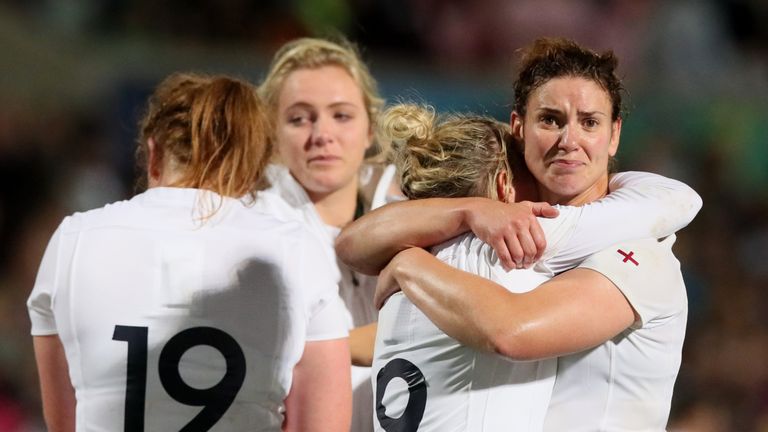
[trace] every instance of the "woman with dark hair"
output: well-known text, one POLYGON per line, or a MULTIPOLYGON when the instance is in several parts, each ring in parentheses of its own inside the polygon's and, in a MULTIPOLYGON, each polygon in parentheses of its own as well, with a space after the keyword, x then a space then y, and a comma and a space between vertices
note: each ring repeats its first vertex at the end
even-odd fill
MULTIPOLYGON (((398 289, 443 332, 468 346, 518 360, 538 360, 557 357, 557 373, 543 425, 544 430, 663 430, 666 425, 675 378, 679 369, 687 314, 687 299, 677 260, 672 254, 673 232, 689 224, 701 206, 700 197, 691 191, 665 203, 672 231, 655 226, 639 237, 652 237, 644 240, 624 241, 591 256, 575 269, 562 273, 532 291, 514 292, 496 282, 447 265, 422 248, 433 245, 470 230, 492 247, 507 267, 526 268, 543 252, 544 236, 530 209, 523 205, 506 205, 479 198, 419 200, 388 206, 359 219, 341 234, 336 245, 340 256, 358 270, 381 272, 375 300, 379 306, 398 289)), ((553 204, 580 206, 612 196, 610 162, 618 149, 621 126, 621 84, 615 74, 616 60, 612 53, 599 54, 563 39, 540 39, 526 50, 516 84, 516 105, 511 117, 511 132, 522 147, 523 158, 535 182, 534 198, 553 204)), ((648 222, 649 215, 659 209, 641 207, 622 219, 593 230, 594 236, 606 236, 648 222)), ((576 250, 594 243, 575 241, 576 250)), ((416 378, 408 382, 415 387, 420 382, 416 378)))

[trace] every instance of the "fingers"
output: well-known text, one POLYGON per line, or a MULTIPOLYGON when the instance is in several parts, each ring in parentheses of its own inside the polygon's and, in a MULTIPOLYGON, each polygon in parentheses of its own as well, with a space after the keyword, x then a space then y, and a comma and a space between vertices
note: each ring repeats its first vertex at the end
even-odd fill
POLYGON ((384 294, 381 290, 377 288, 374 294, 374 304, 377 310, 380 310, 383 306, 388 296, 384 294))
POLYGON ((400 291, 400 287, 392 280, 386 277, 384 281, 380 280, 377 284, 376 289, 374 293, 374 304, 378 311, 381 309, 388 299, 390 297, 397 292, 400 291))
POLYGON ((525 255, 524 249, 520 241, 519 236, 514 233, 513 232, 511 236, 505 237, 505 242, 507 247, 510 252, 512 262, 509 268, 512 269, 518 269, 523 268, 523 264, 525 255))
POLYGON ((533 261, 532 263, 537 261, 542 257, 543 253, 547 246, 545 234, 537 220, 532 226, 530 230, 531 238, 534 244, 536 252, 533 257, 533 261))
POLYGON ((501 262, 504 269, 508 271, 512 269, 516 268, 516 264, 510 252, 510 248, 505 238, 503 237, 492 243, 489 243, 496 253, 501 262))
MULTIPOLYGON (((520 261, 520 266, 517 268, 529 268, 536 260, 537 255, 539 254, 539 250, 534 241, 531 230, 518 233, 518 240, 522 249, 523 255, 520 261)), ((535 226, 536 225, 532 225, 531 229, 535 226)))
POLYGON ((531 211, 534 216, 552 218, 559 216, 559 211, 554 207, 548 203, 544 202, 534 202, 526 201, 522 203, 530 207, 531 211))
POLYGON ((503 267, 507 270, 513 269, 528 268, 541 258, 546 247, 546 240, 545 235, 535 216, 555 217, 559 214, 558 210, 545 202, 523 202, 523 207, 518 204, 496 206, 492 212, 490 207, 485 207, 487 214, 477 213, 470 227, 479 238, 489 244, 495 251, 503 267))
POLYGON ((546 247, 546 239, 542 229, 535 217, 531 216, 530 218, 523 220, 517 222, 505 235, 502 243, 503 247, 494 247, 506 270, 515 269, 528 268, 541 258, 546 247))

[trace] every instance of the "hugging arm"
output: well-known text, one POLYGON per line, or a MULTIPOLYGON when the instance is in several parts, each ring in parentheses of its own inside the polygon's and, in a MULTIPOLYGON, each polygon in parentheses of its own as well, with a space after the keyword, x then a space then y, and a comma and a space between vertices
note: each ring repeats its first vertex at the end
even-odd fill
POLYGON ((614 175, 610 182, 611 193, 601 199, 578 208, 580 215, 574 227, 573 233, 561 247, 556 247, 552 257, 547 257, 547 264, 555 274, 573 268, 590 255, 618 242, 648 238, 661 238, 666 237, 687 226, 694 218, 702 206, 702 199, 694 190, 682 182, 659 175, 645 172, 623 172, 614 175))
POLYGON ((596 346, 627 328, 636 320, 635 312, 627 300, 612 282, 599 273, 588 269, 575 269, 556 277, 532 291, 520 294, 510 292, 500 285, 487 279, 453 268, 422 249, 412 248, 399 253, 382 273, 376 299, 380 305, 395 285, 444 332, 462 343, 482 350, 495 352, 515 360, 531 360, 563 355, 596 346))
POLYGON ((363 216, 344 228, 336 241, 336 250, 339 257, 352 268, 366 274, 376 274, 399 252, 410 247, 427 247, 440 243, 470 230, 495 249, 505 266, 509 268, 522 267, 538 260, 546 246, 544 236, 535 216, 554 217, 558 212, 546 203, 528 203, 508 204, 484 198, 472 197, 468 198, 436 198, 407 201, 386 205, 363 216))

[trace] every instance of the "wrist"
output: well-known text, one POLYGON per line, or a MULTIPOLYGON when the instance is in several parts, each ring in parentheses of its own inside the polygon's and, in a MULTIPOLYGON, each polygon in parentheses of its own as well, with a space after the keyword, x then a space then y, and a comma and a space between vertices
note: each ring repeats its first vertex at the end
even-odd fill
POLYGON ((418 261, 422 254, 430 254, 422 248, 414 247, 403 250, 400 252, 391 260, 390 264, 391 274, 397 283, 402 287, 413 275, 414 268, 418 268, 418 261))
POLYGON ((477 214, 481 211, 481 204, 487 199, 478 197, 465 197, 457 200, 459 204, 456 209, 459 213, 460 231, 458 235, 472 230, 473 221, 477 218, 477 214))

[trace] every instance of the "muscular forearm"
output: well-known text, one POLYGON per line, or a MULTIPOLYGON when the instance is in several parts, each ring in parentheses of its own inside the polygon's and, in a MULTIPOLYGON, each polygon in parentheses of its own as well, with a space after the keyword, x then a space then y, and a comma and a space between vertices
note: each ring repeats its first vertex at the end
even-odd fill
POLYGON ((453 268, 421 249, 410 249, 400 253, 390 264, 393 278, 408 298, 444 332, 464 344, 485 351, 495 352, 515 360, 533 360, 563 355, 587 349, 605 341, 627 328, 636 318, 633 310, 621 293, 608 279, 594 271, 579 269, 568 272, 527 293, 513 293, 493 281, 453 268))
POLYGON ((476 198, 441 199, 436 198, 390 204, 370 212, 344 228, 336 241, 336 250, 339 257, 352 268, 365 274, 377 274, 389 261, 397 253, 409 247, 427 247, 449 239, 467 231, 466 216, 466 209, 476 198))
POLYGON ((507 320, 502 320, 498 310, 506 310, 503 305, 511 293, 494 282, 457 269, 442 262, 424 250, 418 249, 409 249, 399 254, 390 264, 393 278, 407 297, 442 331, 466 345, 485 351, 498 351, 497 339, 500 333, 508 332, 514 330, 502 328, 507 320))
POLYGON ((336 247, 338 256, 354 269, 367 274, 377 274, 399 252, 411 247, 428 247, 442 242, 470 230, 479 238, 490 245, 506 268, 520 268, 528 266, 539 259, 546 246, 546 238, 535 216, 557 217, 558 211, 545 203, 522 203, 510 204, 479 197, 443 199, 438 198, 404 202, 385 206, 359 219, 346 228, 337 239, 336 247))

